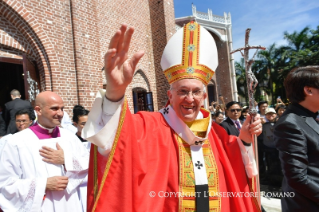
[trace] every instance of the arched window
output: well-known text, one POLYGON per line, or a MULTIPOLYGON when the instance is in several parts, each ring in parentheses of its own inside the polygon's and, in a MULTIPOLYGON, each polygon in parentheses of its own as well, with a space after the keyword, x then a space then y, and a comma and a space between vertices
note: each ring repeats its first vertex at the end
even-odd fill
POLYGON ((215 84, 211 83, 213 84, 209 84, 207 85, 207 89, 208 95, 209 105, 212 103, 210 102, 217 101, 215 90, 215 84))
POLYGON ((153 102, 152 92, 147 92, 144 88, 136 87, 138 88, 133 88, 132 92, 133 98, 134 109, 134 113, 136 113, 139 111, 154 111, 153 102))

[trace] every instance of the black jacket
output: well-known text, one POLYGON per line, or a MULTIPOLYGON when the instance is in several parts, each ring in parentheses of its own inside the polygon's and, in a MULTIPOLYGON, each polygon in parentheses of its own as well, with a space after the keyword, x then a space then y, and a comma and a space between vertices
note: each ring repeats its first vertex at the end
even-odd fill
POLYGON ((239 131, 232 120, 228 117, 227 119, 223 121, 220 125, 225 129, 229 136, 230 135, 239 136, 239 131))
POLYGON ((319 130, 319 126, 315 120, 316 114, 304 108, 298 104, 294 104, 289 106, 283 115, 275 125, 274 136, 276 147, 279 151, 279 156, 284 176, 282 184, 282 190, 286 196, 281 199, 283 212, 304 211, 319 211, 319 130))
POLYGON ((4 119, 3 120, 1 113, 0 116, 0 137, 4 136, 5 134, 6 136, 6 129, 5 131, 6 125, 4 119))
POLYGON ((15 113, 22 109, 30 109, 33 113, 33 107, 32 109, 31 103, 25 100, 19 99, 21 98, 17 98, 5 104, 5 108, 4 115, 5 121, 8 127, 7 128, 7 134, 12 134, 17 132, 17 130, 15 122, 15 113))

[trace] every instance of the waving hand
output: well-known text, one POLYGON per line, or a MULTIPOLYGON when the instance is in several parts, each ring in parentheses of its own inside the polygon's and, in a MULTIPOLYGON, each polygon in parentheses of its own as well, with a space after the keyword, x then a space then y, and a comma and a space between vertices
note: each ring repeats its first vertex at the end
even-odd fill
POLYGON ((124 96, 126 88, 131 82, 133 78, 134 72, 137 64, 144 54, 144 52, 140 51, 133 54, 132 58, 128 58, 128 53, 131 40, 132 36, 134 32, 134 28, 128 27, 123 23, 119 30, 115 33, 110 42, 108 50, 105 55, 104 59, 105 67, 105 72, 107 83, 106 92, 106 96, 109 100, 114 101, 118 101, 124 96))

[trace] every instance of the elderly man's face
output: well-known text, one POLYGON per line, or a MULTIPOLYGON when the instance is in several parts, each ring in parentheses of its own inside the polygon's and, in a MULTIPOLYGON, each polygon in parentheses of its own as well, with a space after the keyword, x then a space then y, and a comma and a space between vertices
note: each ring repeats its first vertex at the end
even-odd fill
POLYGON ((185 122, 191 122, 195 120, 200 110, 202 104, 207 95, 203 90, 203 84, 201 81, 194 79, 184 79, 176 82, 172 84, 172 89, 168 91, 168 96, 171 104, 178 117, 185 122))

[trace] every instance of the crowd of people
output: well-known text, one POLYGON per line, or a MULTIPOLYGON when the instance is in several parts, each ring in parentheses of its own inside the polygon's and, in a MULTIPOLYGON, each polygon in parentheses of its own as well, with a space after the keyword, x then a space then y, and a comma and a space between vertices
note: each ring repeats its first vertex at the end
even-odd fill
MULTIPOLYGON (((5 136, 14 134, 23 130, 35 124, 37 119, 37 115, 36 110, 34 110, 29 101, 23 100, 21 99, 21 95, 18 90, 14 89, 10 93, 12 101, 6 103, 3 111, 0 115, 0 139, 5 136)), ((73 109, 73 115, 71 120, 68 114, 64 111, 59 127, 64 128, 75 134, 84 144, 88 142, 82 138, 81 135, 82 130, 87 120, 88 115, 89 111, 80 105, 75 105, 73 109)))
MULTIPOLYGON (((258 141, 259 170, 261 184, 269 186, 267 190, 277 191, 281 191, 281 184, 283 177, 281 169, 278 150, 276 148, 274 138, 274 128, 275 124, 283 114, 286 109, 286 105, 278 96, 277 103, 274 108, 269 106, 267 101, 254 102, 257 106, 258 113, 260 114, 262 125, 262 133, 257 137, 258 141)), ((233 135, 238 136, 241 129, 242 125, 246 118, 249 108, 241 103, 236 101, 231 101, 226 104, 223 100, 221 104, 216 106, 220 106, 225 105, 225 107, 220 108, 220 111, 213 106, 217 103, 213 102, 209 108, 213 120, 218 124, 224 128, 229 135, 233 135)))

